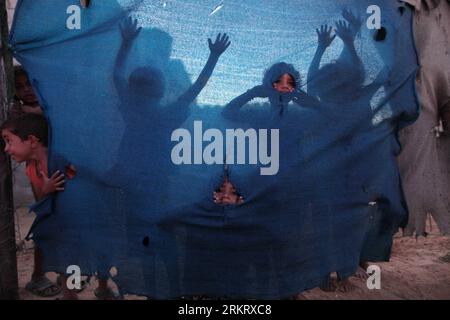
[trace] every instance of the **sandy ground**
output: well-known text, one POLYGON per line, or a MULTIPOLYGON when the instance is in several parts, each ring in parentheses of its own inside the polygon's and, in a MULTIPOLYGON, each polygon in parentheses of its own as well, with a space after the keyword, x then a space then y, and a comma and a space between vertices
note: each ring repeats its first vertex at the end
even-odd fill
MULTIPOLYGON (((450 253, 450 237, 441 237, 435 224, 431 223, 427 228, 429 234, 426 238, 422 237, 417 240, 415 238, 396 236, 393 248, 391 261, 384 263, 372 263, 379 266, 381 270, 381 289, 368 290, 366 281, 353 277, 349 280, 355 289, 351 292, 344 293, 338 292, 325 292, 317 288, 303 293, 303 298, 320 300, 381 299, 391 300, 406 299, 441 299, 450 300, 450 259, 445 262, 439 258, 450 253)), ((15 181, 16 231, 18 247, 17 257, 19 278, 20 298, 28 300, 45 300, 26 291, 25 286, 30 279, 33 268, 33 243, 22 241, 35 217, 27 212, 26 205, 33 202, 33 198, 26 179, 23 173, 23 168, 19 167, 15 171, 15 181)), ((78 297, 87 300, 96 299, 94 292, 96 281, 92 280, 85 290, 78 297)), ((48 277, 54 281, 57 276, 53 273, 49 273, 48 277)), ((125 299, 142 299, 142 297, 132 296, 126 296, 125 299)), ((61 296, 57 296, 49 299, 54 299, 61 296)))
POLYGON ((378 263, 372 263, 379 266, 381 270, 381 290, 368 290, 366 282, 354 277, 350 279, 351 283, 356 287, 355 291, 348 293, 340 293, 336 292, 326 293, 319 289, 310 290, 303 295, 308 299, 334 299, 338 300, 347 299, 366 299, 370 300, 377 299, 389 300, 408 299, 441 299, 450 300, 450 263, 438 259, 450 252, 450 238, 440 236, 435 226, 435 232, 426 238, 421 238, 417 240, 414 238, 397 236, 395 239, 390 262, 378 263))

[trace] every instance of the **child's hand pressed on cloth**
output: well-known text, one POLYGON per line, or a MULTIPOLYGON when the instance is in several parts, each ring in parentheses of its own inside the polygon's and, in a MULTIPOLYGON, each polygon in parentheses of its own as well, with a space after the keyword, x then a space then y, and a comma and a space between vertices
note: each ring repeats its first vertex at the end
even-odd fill
POLYGON ((343 20, 340 20, 336 22, 336 35, 340 38, 341 38, 343 42, 347 44, 351 44, 354 42, 356 35, 357 31, 356 34, 353 29, 348 23, 343 20))
POLYGON ((219 56, 229 47, 231 43, 229 40, 229 38, 225 32, 222 36, 220 32, 219 33, 216 38, 215 42, 213 43, 211 39, 209 37, 208 40, 209 48, 212 54, 219 56))
POLYGON ((326 48, 331 45, 336 36, 336 35, 331 36, 332 30, 332 26, 328 27, 328 25, 321 25, 321 27, 315 30, 318 36, 318 42, 319 46, 325 49, 326 48))
POLYGON ((344 18, 349 24, 354 34, 355 37, 356 35, 360 29, 363 23, 363 19, 359 16, 356 15, 351 11, 347 9, 346 9, 342 11, 342 15, 344 18))
POLYGON ((44 183, 43 182, 42 193, 45 195, 47 195, 55 192, 64 191, 64 187, 65 179, 63 172, 62 174, 58 169, 51 177, 47 177, 47 175, 42 171, 40 172, 43 177, 44 183))
POLYGON ((141 27, 137 28, 137 20, 134 20, 130 17, 123 21, 120 25, 120 29, 122 37, 124 43, 130 43, 135 39, 137 38, 142 28, 141 27))

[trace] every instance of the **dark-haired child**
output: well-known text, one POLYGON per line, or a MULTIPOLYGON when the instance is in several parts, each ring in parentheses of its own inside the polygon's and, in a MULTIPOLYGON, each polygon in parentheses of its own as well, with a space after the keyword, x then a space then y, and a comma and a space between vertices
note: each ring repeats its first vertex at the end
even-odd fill
MULTIPOLYGON (((49 177, 47 169, 48 126, 45 118, 41 115, 29 113, 22 116, 8 120, 1 125, 1 131, 2 137, 5 143, 5 151, 14 160, 18 163, 26 163, 26 174, 30 181, 35 198, 38 202, 43 199, 48 195, 52 193, 64 190, 64 176, 61 172, 57 171, 49 177)), ((46 276, 42 266, 43 262, 42 251, 37 247, 35 247, 34 260, 34 269, 31 281, 26 285, 26 289, 34 294, 45 297, 50 297, 56 295, 61 291, 60 287, 50 281, 46 276)))
POLYGON ((262 84, 254 87, 231 101, 224 109, 222 113, 225 117, 235 117, 241 108, 243 106, 255 98, 268 98, 273 114, 281 117, 287 112, 289 102, 292 101, 300 105, 307 106, 317 106, 319 102, 315 98, 308 96, 305 92, 300 89, 301 80, 300 73, 296 70, 292 64, 288 64, 284 62, 280 62, 273 65, 265 72, 262 84))
POLYGON ((14 66, 15 92, 15 100, 13 105, 10 110, 9 114, 9 118, 16 118, 28 113, 39 114, 44 114, 39 104, 38 98, 37 98, 29 79, 28 74, 22 66, 14 66))

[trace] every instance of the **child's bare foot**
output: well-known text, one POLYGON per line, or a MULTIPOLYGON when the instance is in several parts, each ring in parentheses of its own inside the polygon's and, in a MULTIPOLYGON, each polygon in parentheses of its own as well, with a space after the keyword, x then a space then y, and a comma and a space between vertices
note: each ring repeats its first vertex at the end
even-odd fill
POLYGON ((359 280, 363 281, 368 279, 368 275, 365 269, 364 269, 360 267, 358 267, 358 269, 355 274, 354 277, 358 278, 359 280))
POLYGON ((346 293, 354 291, 357 287, 350 282, 349 278, 344 279, 339 281, 338 280, 336 292, 346 293))
POLYGON ((336 291, 337 287, 336 279, 335 279, 330 276, 329 277, 327 281, 327 282, 320 286, 320 289, 325 292, 332 292, 336 291))
POLYGON ((74 290, 69 289, 67 285, 67 281, 68 279, 66 275, 60 275, 59 279, 57 281, 61 283, 61 287, 63 292, 63 298, 62 296, 61 300, 78 300, 78 293, 74 290))
POLYGON ((368 279, 369 275, 368 276, 367 270, 369 266, 370 265, 366 262, 360 262, 360 264, 357 271, 356 272, 354 276, 359 279, 364 281, 368 279))
POLYGON ((95 296, 100 300, 118 300, 119 298, 114 291, 110 288, 109 287, 105 289, 100 289, 100 287, 94 291, 95 296))
POLYGON ((106 279, 98 279, 98 287, 94 292, 95 296, 100 300, 116 300, 120 297, 108 286, 108 283, 106 279))

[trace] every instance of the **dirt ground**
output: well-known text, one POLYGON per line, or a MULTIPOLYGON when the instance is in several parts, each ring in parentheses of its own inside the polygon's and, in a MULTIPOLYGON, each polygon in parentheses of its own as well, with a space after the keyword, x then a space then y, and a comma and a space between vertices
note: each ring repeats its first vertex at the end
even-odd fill
MULTIPOLYGON (((370 300, 379 299, 388 300, 411 299, 441 299, 450 300, 450 237, 440 236, 437 226, 432 222, 427 226, 429 235, 418 239, 396 235, 390 262, 382 263, 372 263, 379 266, 381 270, 381 289, 368 290, 365 280, 353 277, 350 280, 355 289, 351 292, 344 293, 338 292, 325 292, 317 288, 303 293, 303 298, 309 300, 348 300, 359 299, 370 300), (439 259, 448 254, 447 259, 439 259)), ((15 171, 15 183, 16 229, 18 248, 17 254, 20 294, 20 299, 31 300, 46 300, 30 293, 24 288, 30 278, 33 268, 33 243, 22 241, 35 217, 27 212, 26 205, 32 203, 33 198, 26 179, 23 174, 23 168, 18 167, 15 171)), ((79 296, 80 299, 95 300, 94 291, 97 281, 93 280, 79 296)), ((54 281, 57 276, 53 273, 49 273, 48 277, 54 281)), ((142 299, 142 297, 132 296, 126 296, 125 299, 142 299)), ((60 298, 60 295, 50 299, 60 298)))

